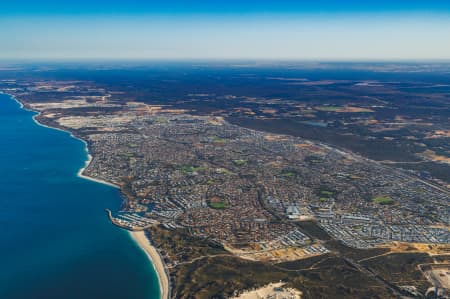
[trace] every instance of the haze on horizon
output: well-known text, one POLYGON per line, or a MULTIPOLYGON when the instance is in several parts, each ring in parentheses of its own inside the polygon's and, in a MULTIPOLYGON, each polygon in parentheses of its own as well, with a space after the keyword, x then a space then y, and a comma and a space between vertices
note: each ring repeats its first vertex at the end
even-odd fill
POLYGON ((50 0, 37 1, 23 0, 0 3, 0 60, 13 60, 55 59, 60 60, 85 59, 281 59, 320 60, 450 60, 450 1, 386 1, 363 1, 346 0, 340 1, 320 0, 312 2, 284 0, 276 1, 196 0, 187 2, 179 0, 161 1, 127 1, 83 0, 67 2, 50 0))

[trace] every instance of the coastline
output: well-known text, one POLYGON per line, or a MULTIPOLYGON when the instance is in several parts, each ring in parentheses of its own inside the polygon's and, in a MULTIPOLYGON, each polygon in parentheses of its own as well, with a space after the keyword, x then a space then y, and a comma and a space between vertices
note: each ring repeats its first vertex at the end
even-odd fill
POLYGON ((76 136, 72 132, 59 128, 55 127, 51 127, 47 125, 41 123, 35 118, 40 115, 40 112, 28 108, 19 100, 14 96, 10 94, 6 93, 0 91, 0 93, 8 96, 20 105, 20 108, 37 114, 32 116, 33 121, 38 125, 49 129, 56 130, 69 134, 73 138, 82 142, 85 146, 85 150, 87 155, 87 159, 84 166, 80 168, 77 174, 78 177, 95 182, 110 186, 115 188, 120 189, 120 186, 97 178, 94 178, 84 174, 85 169, 87 168, 92 161, 93 157, 90 155, 87 142, 84 140, 76 136))
POLYGON ((169 299, 169 287, 170 285, 164 262, 161 256, 155 247, 151 244, 144 231, 129 231, 130 236, 135 242, 146 254, 157 274, 160 287, 160 299, 169 299))
MULTIPOLYGON (((144 231, 136 231, 134 232, 128 231, 131 239, 146 253, 147 257, 155 270, 158 278, 160 289, 160 299, 169 299, 170 297, 169 293, 170 287, 168 274, 167 274, 164 262, 162 258, 154 246, 151 245, 150 241, 145 234, 144 231)), ((58 128, 48 126, 39 122, 36 118, 41 113, 28 108, 20 101, 14 95, 0 91, 0 93, 8 96, 17 103, 18 103, 21 109, 35 113, 32 117, 33 121, 38 125, 49 129, 61 131, 68 134, 73 138, 82 142, 85 146, 85 150, 87 158, 83 167, 81 167, 77 173, 77 177, 109 186, 115 188, 120 189, 120 186, 106 181, 88 176, 84 174, 85 169, 89 166, 93 159, 92 155, 89 152, 88 142, 74 135, 72 132, 58 128)))
POLYGON ((78 177, 95 182, 110 186, 115 188, 120 189, 120 187, 119 186, 109 182, 99 179, 88 176, 84 174, 83 174, 85 170, 89 165, 92 161, 92 155, 90 155, 88 150, 87 143, 83 140, 82 140, 85 144, 85 150, 87 154, 87 159, 85 162, 85 163, 84 167, 80 168, 77 174, 78 177))

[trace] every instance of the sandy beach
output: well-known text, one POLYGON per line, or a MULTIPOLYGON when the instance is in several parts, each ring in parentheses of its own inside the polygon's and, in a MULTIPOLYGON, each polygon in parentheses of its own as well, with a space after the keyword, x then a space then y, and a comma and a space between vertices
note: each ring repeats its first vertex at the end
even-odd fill
POLYGON ((169 299, 169 279, 165 267, 164 262, 155 247, 151 245, 150 241, 148 239, 145 235, 144 231, 134 231, 130 233, 131 237, 135 240, 138 245, 145 251, 157 273, 160 286, 161 294, 161 299, 169 299))
POLYGON ((86 161, 84 167, 83 167, 77 172, 78 177, 88 180, 107 185, 116 188, 120 188, 120 187, 116 185, 106 181, 90 177, 83 174, 84 171, 88 166, 92 160, 92 156, 89 154, 87 142, 84 140, 75 136, 72 132, 58 128, 48 126, 39 122, 36 118, 40 113, 40 112, 32 110, 26 107, 25 106, 22 102, 12 95, 6 93, 0 92, 0 94, 4 94, 8 95, 15 101, 19 104, 21 108, 38 114, 32 116, 33 121, 38 125, 47 128, 64 132, 70 134, 71 137, 75 139, 79 140, 85 144, 85 150, 87 154, 88 159, 86 161))
POLYGON ((88 159, 86 161, 84 167, 83 167, 78 171, 77 176, 84 179, 92 181, 110 186, 116 188, 120 189, 120 187, 119 186, 109 182, 100 179, 94 178, 88 176, 83 174, 84 170, 88 167, 92 160, 92 155, 89 154, 88 145, 86 141, 80 138, 75 136, 72 132, 58 128, 48 126, 39 122, 36 118, 36 117, 41 113, 36 111, 26 108, 24 104, 16 98, 10 94, 6 94, 8 95, 15 101, 19 104, 21 108, 31 112, 38 113, 32 117, 33 121, 38 125, 47 128, 64 132, 70 134, 71 137, 75 139, 79 140, 84 143, 88 159))
MULTIPOLYGON (((90 164, 92 160, 92 156, 89 154, 87 154, 88 158, 85 163, 85 166, 80 169, 77 174, 78 177, 88 180, 103 184, 116 188, 120 188, 120 187, 116 185, 103 180, 98 179, 87 176, 83 174, 83 173, 86 168, 90 164)), ((88 152, 87 148, 87 144, 86 147, 86 152, 88 152)), ((86 142, 82 140, 84 143, 86 142)))
MULTIPOLYGON (((153 247, 143 231, 129 232, 132 238, 146 254, 150 260, 157 273, 160 286, 161 299, 169 299, 169 279, 165 267, 164 262, 155 247, 153 247)), ((79 140, 85 144, 85 149, 87 156, 84 167, 80 168, 77 174, 78 177, 95 182, 107 185, 116 188, 120 188, 119 186, 112 183, 82 174, 92 161, 93 157, 89 152, 88 145, 86 141, 73 135, 72 132, 61 129, 48 126, 37 121, 36 118, 40 113, 26 108, 25 105, 12 95, 10 95, 21 107, 23 109, 37 113, 37 114, 32 117, 34 122, 38 125, 44 127, 69 133, 72 138, 79 140)))
MULTIPOLYGON (((155 247, 152 246, 143 231, 138 231, 134 232, 129 232, 134 241, 144 250, 154 267, 158 275, 159 284, 161 292, 161 299, 169 299, 169 279, 165 270, 164 262, 155 247)), ((77 176, 81 178, 120 189, 119 186, 103 180, 94 178, 83 174, 84 171, 92 161, 92 156, 89 152, 88 145, 86 141, 73 135, 72 132, 61 129, 48 126, 37 121, 36 118, 40 113, 26 108, 24 104, 12 95, 10 95, 12 99, 18 103, 22 109, 38 113, 32 117, 34 122, 38 125, 47 128, 64 132, 70 134, 71 137, 79 140, 84 143, 87 156, 87 159, 83 167, 78 171, 77 176)))

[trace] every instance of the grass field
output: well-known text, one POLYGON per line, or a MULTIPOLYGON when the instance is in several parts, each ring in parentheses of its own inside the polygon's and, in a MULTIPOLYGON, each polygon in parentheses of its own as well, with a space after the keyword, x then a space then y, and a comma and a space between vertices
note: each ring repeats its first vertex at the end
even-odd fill
POLYGON ((296 173, 292 171, 282 171, 281 176, 289 178, 297 176, 296 175, 296 173))
POLYGON ((247 164, 247 160, 239 159, 235 160, 233 160, 233 163, 237 166, 245 166, 247 164))
POLYGON ((198 172, 206 170, 206 167, 202 166, 197 167, 192 165, 185 165, 181 167, 181 171, 184 173, 190 174, 191 173, 198 172))
POLYGON ((214 137, 213 141, 214 143, 223 144, 227 143, 227 140, 223 138, 215 137, 214 137))
POLYGON ((227 204, 225 202, 221 201, 222 202, 208 202, 208 206, 214 209, 225 209, 227 208, 227 204))
POLYGON ((388 196, 377 196, 372 199, 373 202, 382 205, 389 205, 394 204, 394 200, 388 196))

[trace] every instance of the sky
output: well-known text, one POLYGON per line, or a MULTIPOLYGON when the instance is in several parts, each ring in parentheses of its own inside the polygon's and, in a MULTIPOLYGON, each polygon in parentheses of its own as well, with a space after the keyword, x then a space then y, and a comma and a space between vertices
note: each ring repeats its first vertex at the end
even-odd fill
POLYGON ((323 0, 306 1, 302 0, 249 1, 241 0, 167 0, 163 1, 113 0, 79 0, 75 1, 59 0, 1 0, 0 5, 0 60, 53 60, 110 59, 129 60, 164 59, 253 59, 293 60, 450 60, 450 1, 387 0, 369 1, 343 0, 339 1, 323 0))

